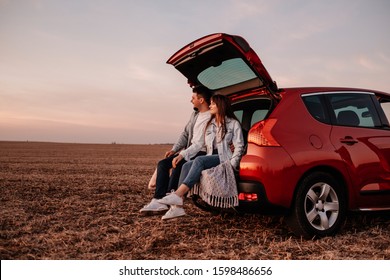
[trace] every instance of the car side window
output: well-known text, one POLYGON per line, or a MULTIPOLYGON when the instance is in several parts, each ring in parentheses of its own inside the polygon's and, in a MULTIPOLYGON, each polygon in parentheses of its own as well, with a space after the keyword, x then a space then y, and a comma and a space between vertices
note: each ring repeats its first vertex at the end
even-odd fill
POLYGON ((324 104, 322 95, 316 94, 312 95, 303 96, 303 100, 306 107, 313 118, 321 122, 329 124, 330 120, 324 104))
POLYGON ((382 99, 381 101, 380 99, 380 104, 383 110, 388 121, 390 121, 390 100, 388 100, 382 99))
POLYGON ((381 126, 381 122, 370 94, 356 93, 338 93, 328 95, 328 96, 332 111, 335 125, 357 127, 363 127, 372 128, 381 126))
POLYGON ((240 123, 242 123, 243 117, 243 110, 235 110, 234 113, 237 118, 238 119, 240 123))
POLYGON ((253 112, 251 119, 251 123, 250 125, 251 127, 256 123, 264 119, 268 112, 268 110, 267 110, 261 109, 263 110, 257 110, 253 112))
POLYGON ((264 119, 271 110, 272 103, 270 99, 261 97, 263 98, 257 98, 246 100, 235 102, 232 103, 233 111, 235 115, 240 122, 244 130, 249 131, 253 124, 264 119))
POLYGON ((240 121, 245 141, 246 141, 248 133, 253 124, 264 119, 271 110, 272 103, 269 98, 260 97, 262 98, 257 98, 233 102, 232 105, 233 111, 238 120, 240 121))

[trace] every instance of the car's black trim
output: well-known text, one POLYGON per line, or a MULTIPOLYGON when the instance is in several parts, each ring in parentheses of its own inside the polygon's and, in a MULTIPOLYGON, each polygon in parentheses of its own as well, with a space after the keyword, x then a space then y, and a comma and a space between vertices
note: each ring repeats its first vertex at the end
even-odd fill
POLYGON ((269 202, 265 189, 262 183, 255 181, 238 181, 237 183, 238 189, 238 193, 256 193, 258 197, 258 201, 245 201, 239 200, 239 205, 236 209, 240 212, 251 213, 261 213, 266 214, 270 213, 274 214, 287 212, 288 209, 282 207, 277 205, 275 205, 269 202))
POLYGON ((382 196, 383 195, 390 195, 390 190, 368 190, 366 191, 360 191, 360 195, 367 196, 378 195, 382 196))

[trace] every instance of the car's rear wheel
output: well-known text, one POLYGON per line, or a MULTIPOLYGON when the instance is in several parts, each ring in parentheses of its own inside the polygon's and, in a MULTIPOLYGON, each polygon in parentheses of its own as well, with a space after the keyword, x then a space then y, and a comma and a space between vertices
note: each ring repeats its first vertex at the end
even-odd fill
POLYGON ((337 234, 345 220, 347 208, 345 195, 341 185, 332 175, 324 172, 314 172, 303 179, 297 188, 294 201, 293 206, 287 220, 290 227, 296 236, 302 236, 306 238, 321 237, 337 234))

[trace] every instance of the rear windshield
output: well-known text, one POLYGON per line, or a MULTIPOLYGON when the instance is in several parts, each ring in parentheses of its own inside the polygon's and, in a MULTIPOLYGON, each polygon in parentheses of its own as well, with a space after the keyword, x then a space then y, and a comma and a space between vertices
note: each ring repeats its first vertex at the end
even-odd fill
POLYGON ((219 66, 211 66, 207 68, 199 74, 197 78, 201 83, 210 89, 213 90, 219 89, 238 84, 257 78, 255 74, 244 61, 240 58, 234 58, 222 62, 219 66))

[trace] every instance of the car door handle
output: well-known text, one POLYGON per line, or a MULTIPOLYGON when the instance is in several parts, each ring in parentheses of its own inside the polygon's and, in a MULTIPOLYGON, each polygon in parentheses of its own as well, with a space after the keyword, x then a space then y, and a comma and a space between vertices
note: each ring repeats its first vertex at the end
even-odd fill
POLYGON ((345 136, 345 137, 340 139, 340 142, 348 145, 353 145, 359 142, 352 137, 350 136, 345 136))

